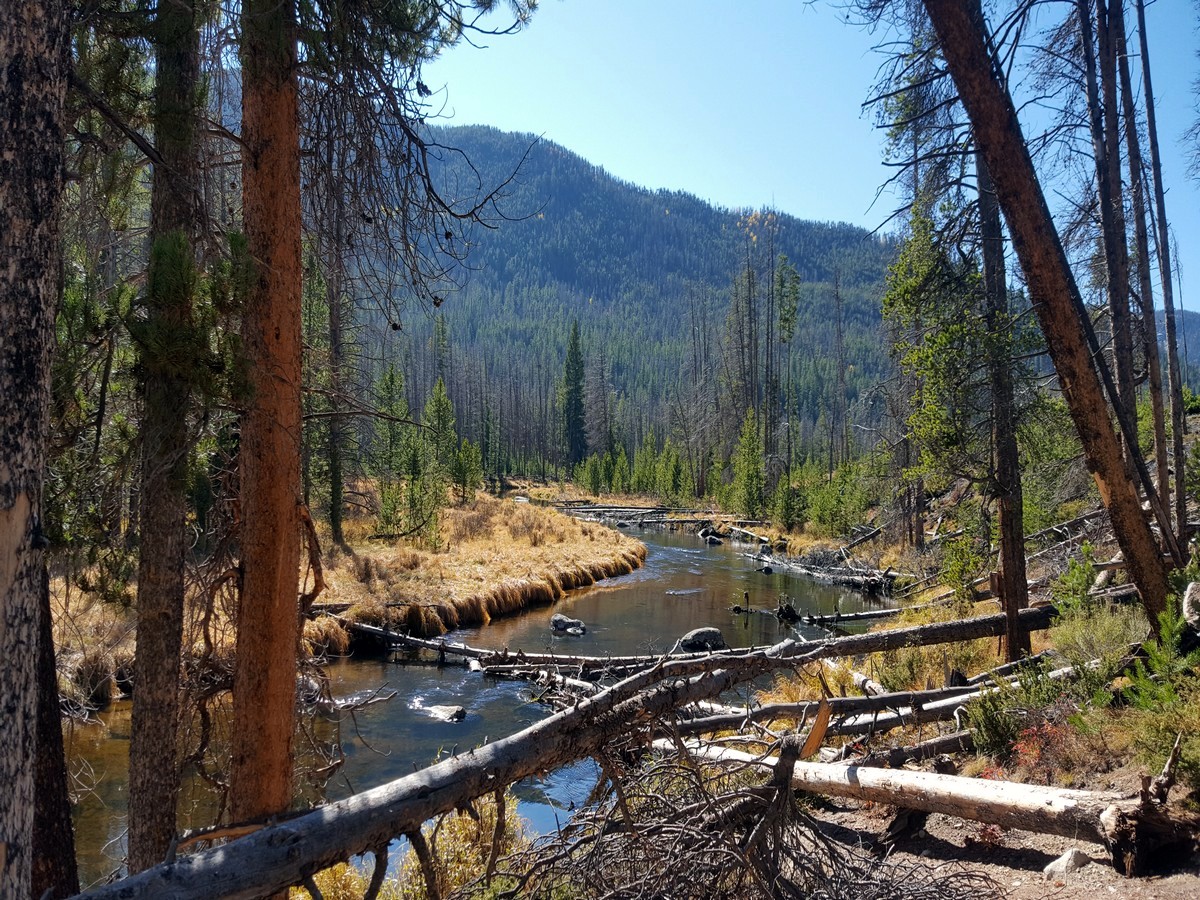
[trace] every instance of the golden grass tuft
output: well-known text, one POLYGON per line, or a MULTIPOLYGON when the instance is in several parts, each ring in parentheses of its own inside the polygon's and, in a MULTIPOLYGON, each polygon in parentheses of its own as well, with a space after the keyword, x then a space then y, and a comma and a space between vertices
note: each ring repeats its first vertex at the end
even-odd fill
POLYGON ((315 619, 304 621, 303 642, 309 655, 317 657, 336 655, 344 655, 350 648, 350 635, 337 620, 329 616, 320 616, 315 619))
POLYGON ((442 552, 430 553, 403 546, 359 546, 352 557, 353 565, 327 574, 331 590, 322 600, 351 603, 349 616, 366 624, 403 629, 416 636, 437 636, 455 628, 476 627, 532 606, 549 605, 562 598, 567 591, 632 571, 643 563, 647 549, 633 538, 591 522, 583 522, 549 508, 480 496, 472 505, 445 510, 443 526, 448 545, 442 552))

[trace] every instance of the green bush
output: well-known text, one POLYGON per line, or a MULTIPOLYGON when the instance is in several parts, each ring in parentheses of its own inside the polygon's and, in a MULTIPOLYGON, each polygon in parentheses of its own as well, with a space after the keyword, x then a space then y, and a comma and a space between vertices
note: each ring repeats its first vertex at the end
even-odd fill
POLYGON ((996 689, 971 700, 967 705, 967 718, 976 748, 981 752, 1003 759, 1010 757, 1014 745, 1025 731, 1040 720, 1038 713, 1063 696, 1063 683, 1050 680, 1044 667, 1037 666, 1021 670, 1016 685, 1000 682, 996 689))
POLYGON ((1051 587, 1051 595, 1060 613, 1064 613, 1085 608, 1088 603, 1088 593, 1095 579, 1094 565, 1094 551, 1086 541, 1081 547, 1080 556, 1069 560, 1067 570, 1055 580, 1051 587))

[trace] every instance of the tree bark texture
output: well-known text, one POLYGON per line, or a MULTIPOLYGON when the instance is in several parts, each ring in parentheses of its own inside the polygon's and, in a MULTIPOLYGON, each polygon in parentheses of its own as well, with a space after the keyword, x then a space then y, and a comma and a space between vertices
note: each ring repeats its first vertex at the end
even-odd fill
POLYGON ((188 434, 187 421, 199 345, 193 330, 193 298, 196 282, 193 242, 198 223, 197 94, 199 67, 199 28, 192 0, 158 3, 155 20, 155 143, 161 162, 155 167, 151 211, 151 250, 146 297, 146 315, 139 342, 143 396, 141 514, 137 601, 137 629, 129 772, 129 870, 137 872, 164 859, 175 832, 180 777, 177 756, 180 663, 185 582, 188 434))
POLYGON ((26 897, 30 894, 33 852, 38 640, 45 542, 39 525, 48 429, 50 359, 54 338, 54 315, 61 282, 61 251, 59 233, 65 139, 64 108, 67 74, 68 19, 66 5, 60 0, 6 0, 0 4, 0 724, 0 897, 26 897))
POLYGON ((1091 471, 1149 618, 1154 622, 1166 607, 1167 570, 1133 484, 1129 477, 1091 354, 1081 314, 1082 300, 1042 191, 1011 99, 985 45, 982 21, 958 0, 925 0, 925 4, 993 182, 1067 403, 1091 471))
POLYGON ((1029 654, 1031 649, 1029 635, 1019 627, 1019 611, 1029 605, 1024 545, 1023 500, 1019 453, 1017 444, 1014 396, 1010 362, 1011 332, 1004 262, 1004 248, 999 207, 992 181, 984 161, 977 156, 976 161, 983 256, 983 267, 988 337, 988 364, 992 411, 992 429, 994 465, 990 488, 997 505, 999 541, 999 595, 1006 618, 1005 647, 1009 662, 1029 654))
POLYGON ((242 11, 243 107, 243 214, 248 247, 256 271, 244 312, 243 341, 251 396, 242 419, 239 465, 241 488, 240 542, 243 576, 234 685, 234 723, 231 789, 233 818, 243 820, 281 811, 290 806, 298 632, 298 588, 300 548, 301 316, 300 190, 295 3, 291 0, 248 0, 242 11))

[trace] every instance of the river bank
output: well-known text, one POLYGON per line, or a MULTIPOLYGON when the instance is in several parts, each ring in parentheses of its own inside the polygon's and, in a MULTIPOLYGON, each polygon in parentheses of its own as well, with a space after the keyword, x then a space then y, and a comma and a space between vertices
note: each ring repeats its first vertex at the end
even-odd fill
MULTIPOLYGON (((615 530, 524 501, 502 500, 481 495, 473 504, 444 512, 443 532, 446 539, 435 549, 421 549, 399 542, 369 542, 338 556, 325 575, 327 587, 316 610, 344 611, 347 620, 405 632, 417 637, 433 637, 461 628, 475 628, 533 607, 547 606, 561 599, 567 591, 635 571, 646 561, 646 547, 641 541, 615 530)), ((310 639, 328 641, 328 625, 309 626, 310 639)))

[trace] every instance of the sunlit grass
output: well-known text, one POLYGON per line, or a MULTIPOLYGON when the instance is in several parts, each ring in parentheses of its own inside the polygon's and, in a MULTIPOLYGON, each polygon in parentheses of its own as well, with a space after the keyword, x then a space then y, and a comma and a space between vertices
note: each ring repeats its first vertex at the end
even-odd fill
POLYGON ((403 542, 372 542, 356 548, 351 562, 327 573, 329 589, 323 601, 350 603, 349 617, 363 623, 402 628, 415 635, 434 636, 459 628, 478 626, 529 607, 554 603, 572 588, 589 585, 600 579, 628 573, 643 564, 646 551, 642 543, 617 531, 532 504, 499 500, 481 495, 472 505, 445 510, 442 528, 447 543, 437 552, 415 548, 403 542))

